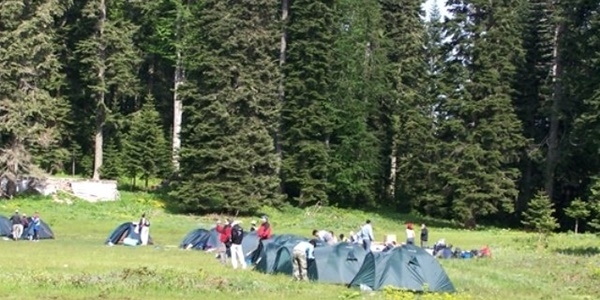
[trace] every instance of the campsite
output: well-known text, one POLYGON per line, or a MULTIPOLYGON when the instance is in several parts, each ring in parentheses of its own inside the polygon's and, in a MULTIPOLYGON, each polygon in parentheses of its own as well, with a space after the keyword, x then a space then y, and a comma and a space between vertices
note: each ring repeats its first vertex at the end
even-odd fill
MULTIPOLYGON (((5 216, 17 208, 23 211, 39 210, 55 234, 55 239, 44 240, 39 243, 3 241, 2 261, 3 269, 0 296, 7 300, 17 294, 19 299, 140 299, 172 299, 192 297, 200 293, 207 299, 229 299, 233 296, 249 299, 417 299, 413 296, 387 290, 371 294, 341 285, 314 282, 304 283, 294 282, 287 274, 267 274, 254 270, 236 270, 220 265, 213 253, 180 249, 180 245, 187 234, 194 229, 209 228, 214 222, 215 215, 205 216, 177 215, 170 213, 154 195, 124 192, 121 201, 96 203, 76 201, 71 204, 57 203, 45 198, 23 199, 1 202, 0 209, 5 216), (155 244, 143 247, 107 246, 103 243, 119 225, 128 221, 135 221, 143 211, 148 212, 153 224, 151 234, 155 244)), ((465 249, 478 248, 488 242, 494 254, 493 259, 467 260, 439 260, 458 292, 444 298, 437 294, 423 295, 424 299, 594 299, 600 292, 597 282, 600 278, 600 254, 597 237, 592 235, 557 234, 551 237, 547 248, 538 249, 536 245, 537 235, 522 232, 489 228, 476 231, 453 229, 449 223, 413 219, 413 221, 429 221, 433 240, 442 237, 465 249)), ((313 227, 334 228, 341 230, 362 223, 367 216, 373 219, 375 233, 379 239, 386 233, 394 233, 402 237, 403 223, 412 216, 378 214, 328 208, 318 212, 291 209, 282 211, 268 211, 276 234, 291 234, 308 238, 313 227)), ((241 218, 246 227, 252 218, 241 218)))

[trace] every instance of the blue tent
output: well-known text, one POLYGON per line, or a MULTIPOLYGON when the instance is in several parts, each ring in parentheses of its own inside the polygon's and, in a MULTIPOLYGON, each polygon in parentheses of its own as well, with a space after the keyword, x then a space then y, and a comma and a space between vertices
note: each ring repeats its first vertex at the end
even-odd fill
POLYGON ((258 236, 256 231, 252 232, 244 233, 244 237, 242 241, 242 247, 244 255, 248 258, 252 256, 253 252, 259 247, 260 240, 258 236))
MULTIPOLYGON (((111 244, 115 245, 118 244, 122 244, 125 239, 128 238, 134 239, 138 241, 138 245, 141 244, 140 238, 139 234, 135 232, 136 224, 132 222, 126 222, 118 226, 109 236, 106 240, 104 244, 111 244)), ((148 239, 148 244, 153 245, 153 240, 150 235, 148 239)))
POLYGON ((252 263, 256 264, 255 269, 264 273, 275 273, 276 261, 278 254, 282 248, 288 249, 291 253, 291 249, 301 241, 307 241, 308 239, 299 236, 291 235, 280 235, 274 236, 271 239, 262 241, 257 249, 252 255, 252 263))
POLYGON ((217 248, 222 245, 219 239, 219 234, 214 227, 213 229, 208 230, 204 229, 197 229, 193 230, 186 235, 180 245, 180 248, 186 249, 203 250, 207 250, 217 248))
MULTIPOLYGON (((0 216, 0 236, 4 236, 12 238, 12 224, 9 219, 3 216, 0 216)), ((49 225, 42 220, 40 220, 40 229, 38 232, 38 239, 55 239, 54 234, 49 225)), ((25 227, 22 236, 23 239, 33 236, 33 226, 30 226, 26 228, 25 227)), ((32 217, 27 218, 29 224, 33 223, 32 222, 32 217)))
POLYGON ((455 288, 437 259, 428 253, 422 248, 411 245, 406 245, 401 247, 397 247, 387 252, 374 253, 370 252, 365 257, 362 265, 355 276, 349 284, 350 287, 357 287, 362 285, 366 285, 373 290, 378 290, 386 286, 392 286, 397 288, 421 292, 425 291, 432 292, 454 292, 455 288))
POLYGON ((0 216, 0 236, 5 236, 7 237, 12 235, 12 224, 9 219, 4 216, 0 216))
MULTIPOLYGON (((41 239, 55 239, 54 234, 49 225, 42 220, 40 220, 40 225, 38 233, 38 238, 41 239)), ((26 237, 33 237, 34 232, 33 228, 34 229, 31 218, 28 218, 28 222, 30 225, 24 231, 23 236, 26 237)))

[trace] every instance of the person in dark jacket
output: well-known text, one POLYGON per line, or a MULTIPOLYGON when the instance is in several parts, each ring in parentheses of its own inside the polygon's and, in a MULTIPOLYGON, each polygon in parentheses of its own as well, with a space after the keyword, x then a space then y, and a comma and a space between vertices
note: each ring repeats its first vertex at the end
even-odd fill
POLYGON ((14 241, 18 241, 23 233, 23 228, 22 219, 20 215, 18 210, 16 210, 13 216, 11 216, 10 220, 12 224, 12 236, 14 241))
POLYGON ((241 221, 235 221, 232 223, 231 236, 231 253, 232 265, 233 269, 237 269, 239 263, 241 265, 242 269, 246 269, 247 265, 245 259, 242 247, 242 243, 244 235, 244 230, 240 225, 241 221))
POLYGON ((425 224, 422 224, 421 226, 420 239, 421 248, 427 248, 428 246, 428 236, 429 234, 428 229, 425 224))

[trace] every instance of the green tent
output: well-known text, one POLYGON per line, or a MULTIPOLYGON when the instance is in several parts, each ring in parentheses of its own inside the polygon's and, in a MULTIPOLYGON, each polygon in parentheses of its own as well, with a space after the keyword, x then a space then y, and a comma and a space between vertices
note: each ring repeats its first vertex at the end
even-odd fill
POLYGON ((315 248, 314 254, 315 258, 314 262, 309 265, 308 272, 309 278, 315 281, 336 284, 349 284, 361 268, 367 253, 361 245, 346 243, 339 243, 335 245, 315 248))
POLYGON ((352 281, 348 286, 356 286, 365 285, 374 290, 378 290, 383 287, 388 286, 420 292, 424 291, 433 292, 455 292, 455 288, 440 264, 437 259, 428 253, 423 249, 415 246, 408 245, 395 248, 387 252, 375 253, 371 252, 366 256, 362 266, 352 281))
POLYGON ((275 265, 278 252, 281 249, 289 249, 290 253, 293 248, 296 245, 301 241, 302 241, 307 239, 302 237, 291 235, 280 235, 271 239, 263 241, 257 250, 258 252, 258 258, 256 261, 255 270, 265 273, 274 273, 275 269, 275 265))
MULTIPOLYGON (((367 252, 361 246, 348 243, 340 243, 330 246, 316 247, 314 251, 315 260, 308 264, 308 275, 310 280, 327 283, 340 284, 346 284, 350 283, 357 273, 362 265, 367 252)), ((277 255, 275 260, 273 273, 281 273, 291 275, 293 272, 293 262, 292 253, 294 244, 292 247, 280 247, 277 252, 277 255)))

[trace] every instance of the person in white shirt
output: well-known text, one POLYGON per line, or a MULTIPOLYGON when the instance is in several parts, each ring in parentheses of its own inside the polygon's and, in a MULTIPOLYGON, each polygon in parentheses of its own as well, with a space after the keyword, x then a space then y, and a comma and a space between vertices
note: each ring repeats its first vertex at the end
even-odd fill
POLYGON ((360 239, 363 241, 363 248, 367 251, 371 251, 371 244, 374 239, 373 231, 372 227, 371 222, 370 220, 366 220, 365 224, 361 227, 359 234, 360 239))
POLYGON ((299 242, 293 249, 293 275, 296 280, 308 280, 307 267, 308 269, 308 261, 314 260, 314 249, 316 245, 316 240, 313 239, 309 242, 303 241, 299 242))
POLYGON ((414 245, 415 235, 415 234, 412 223, 408 223, 407 225, 406 232, 406 243, 409 245, 414 245))

